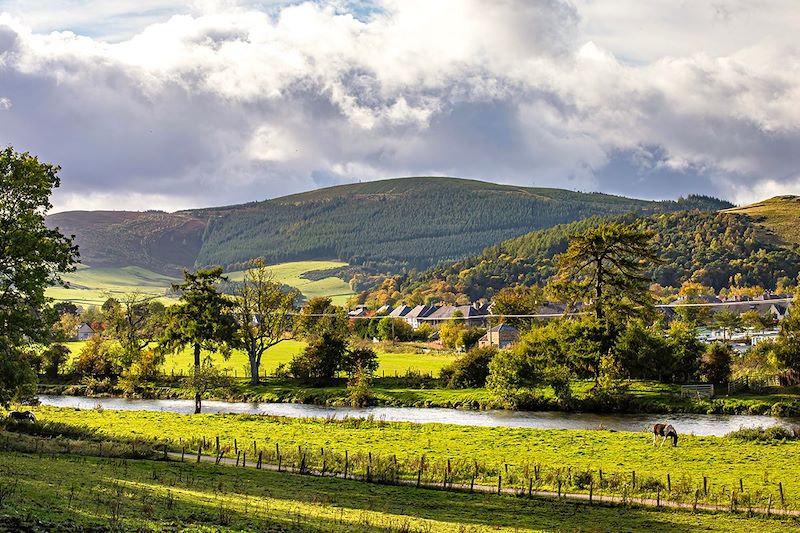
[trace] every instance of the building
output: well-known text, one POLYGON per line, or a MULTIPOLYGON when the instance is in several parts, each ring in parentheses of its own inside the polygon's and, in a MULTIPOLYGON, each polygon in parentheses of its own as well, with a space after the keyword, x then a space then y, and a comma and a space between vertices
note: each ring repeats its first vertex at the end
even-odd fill
POLYGON ((403 318, 413 309, 409 306, 405 305, 401 305, 396 308, 390 311, 389 316, 395 318, 403 318))
POLYGON ((413 329, 417 329, 425 321, 423 320, 434 312, 435 308, 431 306, 418 305, 412 309, 401 318, 411 325, 413 329))
POLYGON ((81 323, 78 327, 76 331, 76 339, 79 341, 84 341, 90 338, 95 335, 95 332, 89 324, 85 323, 81 323))
POLYGON ((470 327, 479 326, 485 326, 487 323, 487 317, 489 314, 489 309, 487 305, 471 304, 473 305, 451 306, 442 306, 437 308, 425 318, 425 322, 429 323, 433 326, 439 326, 446 322, 456 319, 456 313, 460 313, 460 317, 463 317, 465 324, 470 327))
POLYGON ((479 347, 488 347, 493 346, 502 349, 506 349, 519 341, 520 334, 518 330, 513 326, 506 324, 500 324, 500 325, 490 328, 484 336, 479 339, 478 344, 479 347))

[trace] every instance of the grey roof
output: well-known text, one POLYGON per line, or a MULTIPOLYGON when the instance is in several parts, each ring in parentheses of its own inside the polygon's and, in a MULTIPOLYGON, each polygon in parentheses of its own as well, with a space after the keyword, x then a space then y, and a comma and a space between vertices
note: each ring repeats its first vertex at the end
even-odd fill
POLYGON ((497 333, 501 332, 508 333, 514 333, 518 334, 519 330, 514 326, 507 324, 503 323, 489 329, 486 333, 497 333))
POLYGON ((409 306, 405 305, 401 305, 390 312, 389 316, 394 317, 404 317, 413 309, 409 306))
POLYGON ((388 314, 392 312, 393 310, 392 306, 388 305, 382 305, 376 312, 376 314, 388 314))
POLYGON ((427 306, 419 305, 415 307, 404 316, 404 318, 419 318, 428 317, 435 309, 431 306, 427 306))

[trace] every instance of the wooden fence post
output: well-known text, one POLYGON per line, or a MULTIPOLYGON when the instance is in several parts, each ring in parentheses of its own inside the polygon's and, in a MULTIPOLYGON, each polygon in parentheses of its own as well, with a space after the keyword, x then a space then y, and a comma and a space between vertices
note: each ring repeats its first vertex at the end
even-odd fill
POLYGON ((778 484, 781 502, 781 507, 784 508, 785 508, 784 492, 783 489, 782 482, 779 482, 778 484))
POLYGON ((241 452, 237 450, 236 453, 236 462, 235 466, 238 467, 239 465, 240 458, 241 452))
POLYGON ((218 455, 220 452, 220 442, 218 434, 215 438, 216 440, 216 454, 218 455))
POLYGON ((696 490, 695 493, 694 501, 693 506, 693 512, 696 512, 697 508, 698 501, 699 497, 699 490, 696 490))
POLYGON ((635 488, 636 486, 636 473, 634 469, 632 472, 632 488, 635 488))
POLYGON ((278 472, 281 472, 281 469, 282 457, 279 453, 277 457, 278 468, 278 472))
POLYGON ((246 465, 246 452, 243 452, 242 459, 242 467, 245 467, 246 465))
POLYGON ((185 445, 182 446, 181 457, 181 462, 184 462, 185 450, 185 445))
POLYGON ((238 454, 239 452, 237 439, 234 439, 234 452, 238 454))
POLYGON ((767 512, 767 516, 769 516, 771 512, 772 502, 772 495, 771 493, 769 494, 767 512))
POLYGON ((344 477, 344 479, 347 479, 348 475, 349 459, 349 455, 347 449, 345 452, 344 477))
POLYGON ((660 485, 658 486, 657 487, 657 495, 656 506, 659 507, 660 507, 660 495, 661 489, 660 485))
POLYGON ((590 482, 589 491, 589 503, 591 506, 593 499, 593 481, 590 482))
POLYGON ((744 492, 743 487, 743 481, 740 477, 739 482, 740 493, 742 493, 744 492))
POLYGON ((671 492, 671 478, 669 473, 667 473, 667 486, 668 492, 671 492))
POLYGON ((167 458, 167 445, 166 442, 163 446, 163 457, 165 461, 167 458))
POLYGON ((707 478, 705 475, 703 478, 703 494, 706 495, 708 494, 707 487, 707 478))
POLYGON ((199 463, 201 459, 201 450, 199 446, 198 448, 196 462, 199 463))
POLYGON ((256 468, 259 469, 263 468, 262 467, 262 455, 263 451, 259 451, 258 455, 258 459, 256 468))
POLYGON ((419 462, 418 470, 416 486, 419 488, 421 483, 421 478, 424 466, 424 455, 422 455, 420 459, 420 464, 419 462))
POLYGON ((497 494, 500 495, 501 493, 502 479, 502 475, 500 474, 499 473, 498 477, 497 494))
POLYGON ((557 482, 557 497, 560 498, 561 496, 561 491, 562 481, 559 479, 557 482))

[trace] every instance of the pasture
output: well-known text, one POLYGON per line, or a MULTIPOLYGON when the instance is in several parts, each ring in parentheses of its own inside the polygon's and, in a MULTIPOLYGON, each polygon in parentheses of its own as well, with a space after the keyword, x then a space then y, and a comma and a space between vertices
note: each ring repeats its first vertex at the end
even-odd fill
MULTIPOLYGON (((442 368, 452 362, 457 356, 453 354, 441 353, 420 354, 416 353, 399 353, 383 350, 378 347, 376 351, 379 359, 379 366, 377 376, 386 376, 403 375, 408 372, 437 375, 442 368)), ((279 364, 287 364, 296 355, 302 352, 306 345, 305 341, 295 340, 286 340, 269 349, 262 358, 262 372, 266 371, 268 375, 273 375, 279 364)), ((235 349, 226 361, 221 354, 212 354, 212 361, 222 369, 228 369, 228 375, 242 377, 247 375, 248 358, 246 353, 235 349)), ((178 353, 167 357, 162 369, 164 373, 171 374, 187 373, 193 365, 193 352, 188 348, 178 353)), ((84 340, 66 343, 74 359, 86 343, 84 340)))
POLYGON ((296 532, 435 533, 444 532, 477 533, 493 531, 666 531, 739 531, 784 532, 798 525, 791 519, 747 518, 741 514, 676 512, 665 510, 589 505, 560 500, 472 494, 392 486, 215 465, 60 455, 42 457, 31 454, 0 452, 0 470, 11 487, 0 500, 0 528, 19 530, 36 525, 39 530, 84 526, 130 530, 209 531, 233 531, 250 530, 296 532))
MULTIPOLYGON (((47 296, 57 301, 70 301, 82 306, 102 305, 110 296, 119 296, 135 292, 155 296, 164 296, 172 284, 181 280, 129 265, 128 267, 112 268, 81 267, 75 272, 63 275, 63 279, 69 283, 69 288, 57 287, 49 287, 46 291, 47 296)), ((347 266, 347 263, 332 261, 302 261, 270 265, 276 281, 297 288, 307 298, 319 296, 330 296, 335 304, 343 305, 353 293, 347 283, 336 277, 328 277, 318 280, 305 279, 301 276, 309 272, 347 266)), ((225 274, 232 280, 241 280, 244 272, 238 271, 225 274)), ((173 303, 176 299, 164 297, 164 303, 173 303)))
POLYGON ((610 490, 643 491, 654 498, 656 489, 667 491, 667 474, 673 498, 687 502, 699 492, 700 501, 726 504, 734 490, 754 505, 766 505, 769 497, 776 508, 782 500, 787 508, 800 509, 800 479, 797 475, 797 457, 800 452, 800 441, 769 441, 765 443, 737 440, 727 437, 701 437, 682 435, 678 447, 654 448, 650 433, 613 432, 601 430, 547 430, 458 426, 442 424, 387 423, 373 420, 332 420, 230 415, 184 415, 162 412, 60 409, 49 407, 38 407, 33 410, 41 420, 86 428, 106 438, 171 439, 174 448, 180 440, 192 449, 203 439, 209 446, 219 436, 222 446, 232 449, 237 442, 242 448, 256 446, 271 453, 279 446, 286 459, 299 464, 301 449, 309 455, 308 464, 319 460, 318 450, 324 450, 331 466, 349 452, 352 468, 364 469, 368 453, 376 473, 379 463, 392 456, 404 476, 414 478, 421 460, 425 465, 425 476, 441 481, 446 464, 452 478, 468 483, 471 474, 477 470, 476 482, 492 485, 502 476, 504 485, 524 488, 533 471, 539 469, 537 485, 554 491, 556 479, 575 490, 588 491, 588 480, 605 480, 610 490))

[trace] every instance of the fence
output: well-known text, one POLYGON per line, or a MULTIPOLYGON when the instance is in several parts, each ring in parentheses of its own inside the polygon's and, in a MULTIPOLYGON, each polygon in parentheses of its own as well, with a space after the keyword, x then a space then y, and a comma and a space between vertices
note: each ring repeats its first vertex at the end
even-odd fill
POLYGON ((696 384, 692 385, 681 385, 681 397, 710 398, 714 396, 714 384, 696 384))
POLYGON ((656 475, 639 471, 613 471, 546 464, 531 458, 512 463, 492 464, 473 458, 455 457, 434 460, 423 454, 415 457, 399 457, 393 454, 281 445, 278 441, 224 441, 217 436, 160 441, 143 439, 98 441, 75 440, 62 437, 39 439, 26 435, 12 438, 7 434, 0 444, 4 450, 37 453, 41 456, 62 454, 143 459, 168 459, 191 463, 209 462, 237 467, 247 467, 308 475, 335 477, 366 482, 474 492, 487 492, 525 497, 546 497, 579 499, 589 503, 599 502, 731 511, 800 516, 800 500, 788 493, 782 481, 763 478, 758 481, 752 476, 725 483, 715 480, 713 476, 692 477, 663 472, 656 475))

